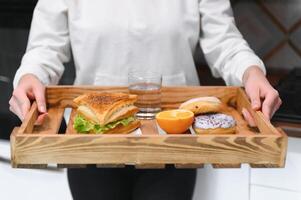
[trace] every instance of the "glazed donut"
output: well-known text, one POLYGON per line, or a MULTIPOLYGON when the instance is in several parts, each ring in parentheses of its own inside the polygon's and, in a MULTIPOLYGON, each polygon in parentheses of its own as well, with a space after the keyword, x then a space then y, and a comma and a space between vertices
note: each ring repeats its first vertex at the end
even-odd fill
POLYGON ((197 98, 194 98, 187 101, 181 104, 179 108, 182 109, 184 109, 192 111, 195 115, 200 114, 216 112, 220 112, 222 103, 221 102, 218 98, 214 97, 201 97, 197 98))
POLYGON ((196 116, 194 122, 193 127, 196 133, 201 134, 234 134, 235 132, 236 122, 235 120, 232 116, 220 113, 216 114, 214 114, 202 115, 196 116))

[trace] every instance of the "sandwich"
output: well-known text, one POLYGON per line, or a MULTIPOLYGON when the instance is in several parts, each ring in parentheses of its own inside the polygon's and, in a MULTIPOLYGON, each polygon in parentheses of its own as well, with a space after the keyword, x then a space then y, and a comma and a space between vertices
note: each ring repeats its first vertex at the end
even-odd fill
POLYGON ((138 108, 133 104, 137 99, 137 95, 131 95, 123 93, 93 92, 95 93, 90 93, 84 94, 74 99, 73 101, 77 107, 77 114, 75 117, 73 125, 74 129, 79 133, 94 133, 98 134, 107 133, 113 134, 114 133, 126 134, 131 132, 140 126, 140 121, 135 118, 135 114, 138 112, 138 108))

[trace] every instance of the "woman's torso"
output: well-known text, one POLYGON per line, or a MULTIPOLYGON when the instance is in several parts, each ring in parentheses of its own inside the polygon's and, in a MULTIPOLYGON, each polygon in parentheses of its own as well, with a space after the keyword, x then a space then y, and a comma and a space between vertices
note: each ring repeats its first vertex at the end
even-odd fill
POLYGON ((119 85, 127 85, 127 75, 129 68, 138 68, 144 70, 149 70, 156 71, 163 74, 163 85, 194 85, 199 84, 193 58, 194 51, 199 39, 200 31, 200 16, 198 6, 198 0, 115 0, 75 0, 73 1, 68 1, 68 19, 70 39, 75 62, 77 75, 75 84, 119 85))

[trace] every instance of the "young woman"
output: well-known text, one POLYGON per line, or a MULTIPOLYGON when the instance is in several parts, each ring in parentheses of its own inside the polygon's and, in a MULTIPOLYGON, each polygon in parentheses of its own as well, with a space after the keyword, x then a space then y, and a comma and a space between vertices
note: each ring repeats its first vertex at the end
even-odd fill
MULTIPOLYGON (((14 83, 15 90, 10 101, 10 109, 22 120, 30 108, 30 100, 36 99, 40 114, 38 122, 42 121, 47 111, 44 94, 45 85, 57 84, 64 70, 64 63, 69 61, 72 49, 76 70, 76 79, 74 84, 105 85, 127 85, 127 71, 133 67, 145 70, 155 70, 163 74, 163 85, 198 85, 199 83, 194 63, 193 56, 196 46, 200 44, 214 76, 222 76, 228 85, 243 85, 250 99, 255 110, 262 110, 267 119, 270 119, 274 112, 280 107, 281 101, 277 92, 267 81, 263 62, 255 55, 241 35, 235 25, 229 0, 176 0, 172 1, 162 0, 39 0, 35 9, 27 49, 20 67, 15 76, 14 83)), ((70 186, 74 199, 163 199, 184 200, 191 199, 193 192, 196 170, 178 170, 171 168, 164 170, 137 170, 129 168, 121 169, 93 169, 69 170, 68 175, 70 186)), ((248 112, 244 111, 245 118, 253 126, 254 121, 248 112)))

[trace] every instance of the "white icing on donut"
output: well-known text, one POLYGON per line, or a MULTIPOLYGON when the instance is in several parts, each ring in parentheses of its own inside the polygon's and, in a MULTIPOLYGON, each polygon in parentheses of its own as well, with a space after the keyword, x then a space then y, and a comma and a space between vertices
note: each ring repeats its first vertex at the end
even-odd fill
POLYGON ((200 97, 198 98, 194 98, 189 100, 185 102, 180 105, 180 108, 189 104, 197 102, 209 102, 219 104, 222 102, 216 97, 200 97))
POLYGON ((225 128, 230 128, 234 126, 235 126, 236 123, 234 118, 231 116, 225 114, 219 113, 217 114, 200 115, 196 117, 195 118, 194 128, 208 129, 225 128))

